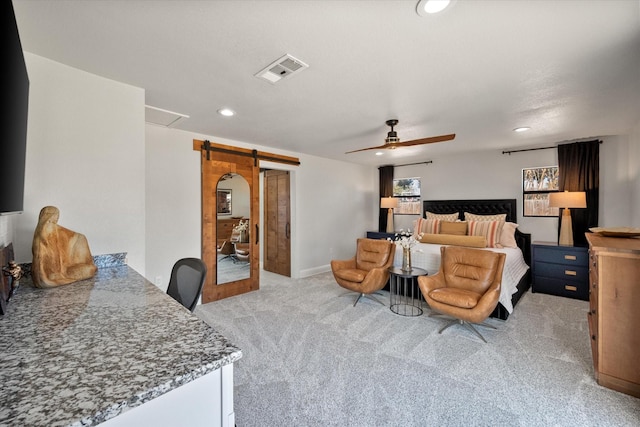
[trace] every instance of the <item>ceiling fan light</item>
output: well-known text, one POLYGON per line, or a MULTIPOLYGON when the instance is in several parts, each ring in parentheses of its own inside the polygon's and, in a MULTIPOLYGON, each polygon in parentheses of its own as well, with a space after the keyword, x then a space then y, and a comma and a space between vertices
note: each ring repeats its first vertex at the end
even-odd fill
POLYGON ((419 0, 417 7, 417 13, 421 16, 425 16, 429 14, 433 14, 438 13, 442 11, 449 6, 451 0, 419 0))

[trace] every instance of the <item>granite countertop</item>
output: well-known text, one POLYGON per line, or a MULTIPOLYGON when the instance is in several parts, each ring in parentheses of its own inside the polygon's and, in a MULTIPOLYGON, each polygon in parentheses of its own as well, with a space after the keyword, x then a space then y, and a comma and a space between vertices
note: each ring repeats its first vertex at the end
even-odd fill
POLYGON ((94 278, 51 289, 36 289, 27 277, 20 280, 20 286, 8 305, 6 315, 0 318, 0 426, 89 426, 101 423, 143 403, 241 358, 241 350, 127 265, 99 269, 94 278))

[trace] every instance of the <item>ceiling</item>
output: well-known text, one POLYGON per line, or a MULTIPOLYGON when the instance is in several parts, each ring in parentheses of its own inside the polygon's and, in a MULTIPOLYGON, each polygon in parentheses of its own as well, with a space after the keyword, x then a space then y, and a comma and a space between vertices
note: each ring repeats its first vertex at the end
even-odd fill
POLYGON ((190 116, 173 123, 173 128, 345 161, 374 165, 415 162, 464 151, 532 148, 587 137, 625 134, 640 121, 640 0, 540 1, 456 1, 441 14, 423 17, 416 14, 416 1, 190 1, 108 0, 68 1, 12 0, 24 50, 88 72, 146 89, 146 104, 190 116), (387 132, 386 119, 399 119, 396 130, 401 141, 452 133, 457 135, 454 141, 384 151, 380 157, 373 150, 350 154, 344 152, 383 144, 387 132), (308 64, 308 68, 272 84, 253 76, 286 53, 308 64), (223 106, 237 111, 235 117, 224 117, 216 113, 223 106), (514 127, 531 126, 529 132, 515 133, 514 127))

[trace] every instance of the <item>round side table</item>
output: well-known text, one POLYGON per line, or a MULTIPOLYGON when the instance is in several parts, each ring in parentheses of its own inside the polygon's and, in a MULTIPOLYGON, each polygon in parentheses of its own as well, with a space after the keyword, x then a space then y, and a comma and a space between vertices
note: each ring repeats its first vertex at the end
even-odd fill
POLYGON ((425 304, 417 284, 417 277, 429 274, 425 269, 414 267, 409 271, 405 271, 398 267, 389 267, 390 279, 390 309, 393 313, 405 316, 420 316, 423 312, 422 305, 425 304))

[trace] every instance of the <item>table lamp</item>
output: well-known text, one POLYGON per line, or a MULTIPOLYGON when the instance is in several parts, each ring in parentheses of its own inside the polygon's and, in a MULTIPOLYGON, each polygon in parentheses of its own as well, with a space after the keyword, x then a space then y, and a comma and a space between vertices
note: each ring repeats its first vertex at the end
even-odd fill
POLYGON ((570 212, 570 208, 586 208, 586 196, 585 192, 573 192, 566 191, 562 192, 549 193, 549 207, 553 207, 564 208, 561 221, 559 241, 558 240, 559 245, 568 246, 573 246, 573 237, 572 222, 570 212))
POLYGON ((381 208, 388 208, 387 226, 386 231, 388 233, 394 233, 393 216, 393 209, 398 206, 398 199, 391 197, 382 197, 380 205, 381 208))

